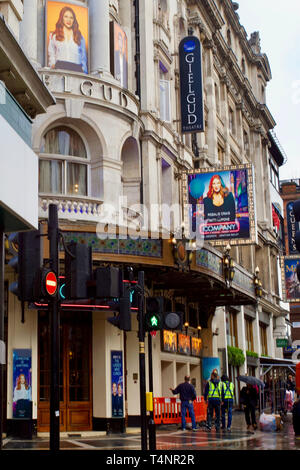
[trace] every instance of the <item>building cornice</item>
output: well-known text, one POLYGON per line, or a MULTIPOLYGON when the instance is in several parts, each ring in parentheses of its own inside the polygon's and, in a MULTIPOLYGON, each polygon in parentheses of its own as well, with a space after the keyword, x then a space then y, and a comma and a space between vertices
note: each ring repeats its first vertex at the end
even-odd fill
POLYGON ((7 25, 3 17, 0 14, 0 79, 3 80, 7 88, 28 115, 33 118, 38 114, 46 112, 47 108, 56 102, 54 97, 42 81, 40 77, 22 50, 19 44, 7 25))

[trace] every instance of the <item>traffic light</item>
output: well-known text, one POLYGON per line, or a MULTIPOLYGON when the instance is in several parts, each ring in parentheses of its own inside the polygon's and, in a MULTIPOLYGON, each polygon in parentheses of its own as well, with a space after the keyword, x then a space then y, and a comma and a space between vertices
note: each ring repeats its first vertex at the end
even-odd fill
POLYGON ((163 329, 163 320, 164 298, 162 297, 146 297, 146 303, 145 326, 145 331, 157 331, 163 329))
POLYGON ((183 322, 184 314, 183 312, 164 312, 164 329, 173 330, 182 330, 183 326, 183 322))
POLYGON ((128 288, 126 288, 123 296, 119 298, 115 298, 107 304, 116 312, 114 316, 107 319, 107 321, 121 330, 126 331, 131 331, 131 311, 130 292, 128 288))
POLYGON ((183 324, 183 320, 184 316, 183 312, 165 312, 164 307, 165 299, 162 297, 147 297, 146 300, 145 328, 146 331, 157 331, 165 329, 170 330, 182 330, 183 324))
POLYGON ((35 293, 35 283, 36 277, 42 266, 42 257, 41 238, 40 230, 34 230, 36 231, 20 232, 12 236, 11 241, 18 246, 18 256, 10 260, 9 265, 13 267, 18 273, 18 280, 9 287, 11 292, 18 296, 19 300, 23 302, 26 301, 30 302, 36 300, 35 293))
MULTIPOLYGON (((300 220, 300 199, 293 202, 293 210, 296 221, 299 222, 300 220)), ((298 230, 297 229, 295 236, 295 242, 298 252, 300 252, 300 231, 298 230)), ((300 264, 297 264, 296 270, 298 279, 300 282, 300 264)))
POLYGON ((65 277, 66 281, 65 290, 65 297, 68 299, 83 299, 88 298, 88 281, 90 281, 92 277, 92 252, 91 248, 85 244, 79 244, 72 242, 67 245, 65 252, 65 277))
POLYGON ((101 267, 94 270, 94 275, 96 283, 96 287, 95 298, 113 298, 122 297, 124 293, 123 282, 123 270, 116 267, 101 267))

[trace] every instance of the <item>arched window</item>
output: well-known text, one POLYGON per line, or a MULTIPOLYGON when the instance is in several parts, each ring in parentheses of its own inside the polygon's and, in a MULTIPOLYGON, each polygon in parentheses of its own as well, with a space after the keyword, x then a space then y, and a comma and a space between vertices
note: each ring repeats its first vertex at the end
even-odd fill
POLYGON ((88 158, 85 145, 78 133, 71 128, 64 126, 58 126, 46 132, 42 140, 40 151, 39 174, 39 192, 51 194, 87 195, 88 191, 88 158))

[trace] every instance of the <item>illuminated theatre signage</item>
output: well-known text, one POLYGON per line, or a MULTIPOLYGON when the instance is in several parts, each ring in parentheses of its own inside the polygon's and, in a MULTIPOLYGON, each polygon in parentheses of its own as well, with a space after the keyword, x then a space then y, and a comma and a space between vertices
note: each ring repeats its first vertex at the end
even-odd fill
POLYGON ((190 233, 190 237, 212 242, 215 246, 229 243, 233 245, 252 244, 256 242, 257 234, 256 229, 254 192, 253 168, 250 163, 236 166, 228 166, 221 168, 208 168, 186 173, 184 180, 185 221, 190 233))
POLYGON ((201 44, 197 37, 189 36, 182 40, 179 46, 180 68, 180 84, 181 106, 181 133, 191 133, 204 131, 203 104, 202 78, 201 55, 201 44))

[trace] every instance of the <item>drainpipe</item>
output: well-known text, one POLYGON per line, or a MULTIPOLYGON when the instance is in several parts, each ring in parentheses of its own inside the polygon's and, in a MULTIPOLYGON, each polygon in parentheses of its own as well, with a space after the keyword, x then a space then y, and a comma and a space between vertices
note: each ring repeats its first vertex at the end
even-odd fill
POLYGON ((134 3, 135 13, 135 21, 134 25, 135 29, 136 53, 135 57, 136 67, 136 74, 135 72, 136 80, 136 94, 140 99, 141 97, 141 93, 140 72, 140 32, 139 17, 140 13, 139 4, 139 0, 134 0, 133 5, 134 3))

